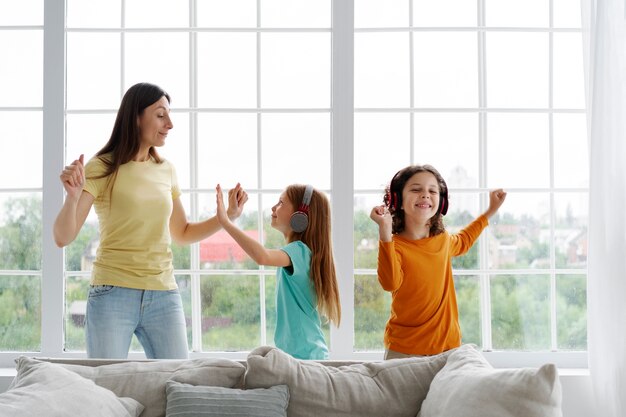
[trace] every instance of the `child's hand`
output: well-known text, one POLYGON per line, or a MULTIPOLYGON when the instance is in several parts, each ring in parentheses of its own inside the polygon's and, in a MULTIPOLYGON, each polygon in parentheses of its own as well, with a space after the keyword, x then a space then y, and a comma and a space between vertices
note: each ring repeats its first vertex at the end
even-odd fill
POLYGON ((485 211, 485 216, 489 218, 490 217, 497 212, 505 200, 507 193, 502 189, 498 189, 490 191, 490 201, 489 206, 486 212, 485 211))
POLYGON ((234 220, 242 214, 244 204, 248 201, 248 196, 239 183, 237 183, 236 187, 229 190, 228 197, 228 206, 227 215, 230 220, 234 220))
POLYGON ((371 210, 370 217, 379 227, 379 236, 381 240, 386 241, 391 241, 392 237, 392 217, 388 209, 385 205, 379 205, 381 206, 376 206, 371 210))
POLYGON ((216 216, 219 222, 222 226, 230 221, 225 208, 223 198, 221 186, 218 184, 216 187, 216 216))

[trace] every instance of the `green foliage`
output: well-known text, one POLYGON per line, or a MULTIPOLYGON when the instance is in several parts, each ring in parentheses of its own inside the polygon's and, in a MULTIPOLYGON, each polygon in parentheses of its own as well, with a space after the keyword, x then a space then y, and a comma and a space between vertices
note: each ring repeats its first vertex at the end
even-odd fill
POLYGON ((40 196, 32 196, 25 198, 18 198, 6 200, 4 208, 4 223, 0 228, 0 268, 12 270, 41 270, 41 263, 42 221, 41 216, 42 208, 40 196))

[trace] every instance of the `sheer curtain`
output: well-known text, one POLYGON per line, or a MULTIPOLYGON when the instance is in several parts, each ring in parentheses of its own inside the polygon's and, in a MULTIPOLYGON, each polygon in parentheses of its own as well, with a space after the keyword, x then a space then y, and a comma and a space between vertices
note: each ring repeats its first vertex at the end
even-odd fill
POLYGON ((623 0, 582 0, 582 15, 583 21, 590 160, 590 187, 588 265, 588 342, 589 366, 598 409, 597 415, 605 417, 626 417, 626 20, 623 0))

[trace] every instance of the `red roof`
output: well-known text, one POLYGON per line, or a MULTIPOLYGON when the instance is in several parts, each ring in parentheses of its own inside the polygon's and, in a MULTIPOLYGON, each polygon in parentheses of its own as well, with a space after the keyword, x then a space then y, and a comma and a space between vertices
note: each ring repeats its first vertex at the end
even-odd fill
MULTIPOLYGON (((245 252, 226 231, 220 230, 208 238, 200 242, 200 262, 244 261, 248 256, 245 252)), ((259 238, 259 234, 257 230, 245 230, 244 232, 249 236, 256 240, 259 238)))

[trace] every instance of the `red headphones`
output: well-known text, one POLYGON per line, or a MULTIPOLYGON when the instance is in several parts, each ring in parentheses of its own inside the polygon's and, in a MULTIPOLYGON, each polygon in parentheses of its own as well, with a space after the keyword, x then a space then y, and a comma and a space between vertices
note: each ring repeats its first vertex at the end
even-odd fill
POLYGON ((308 213, 309 207, 313 192, 313 187, 310 185, 306 185, 304 195, 301 203, 297 211, 292 214, 290 220, 290 225, 293 231, 297 233, 304 232, 308 226, 308 213))

